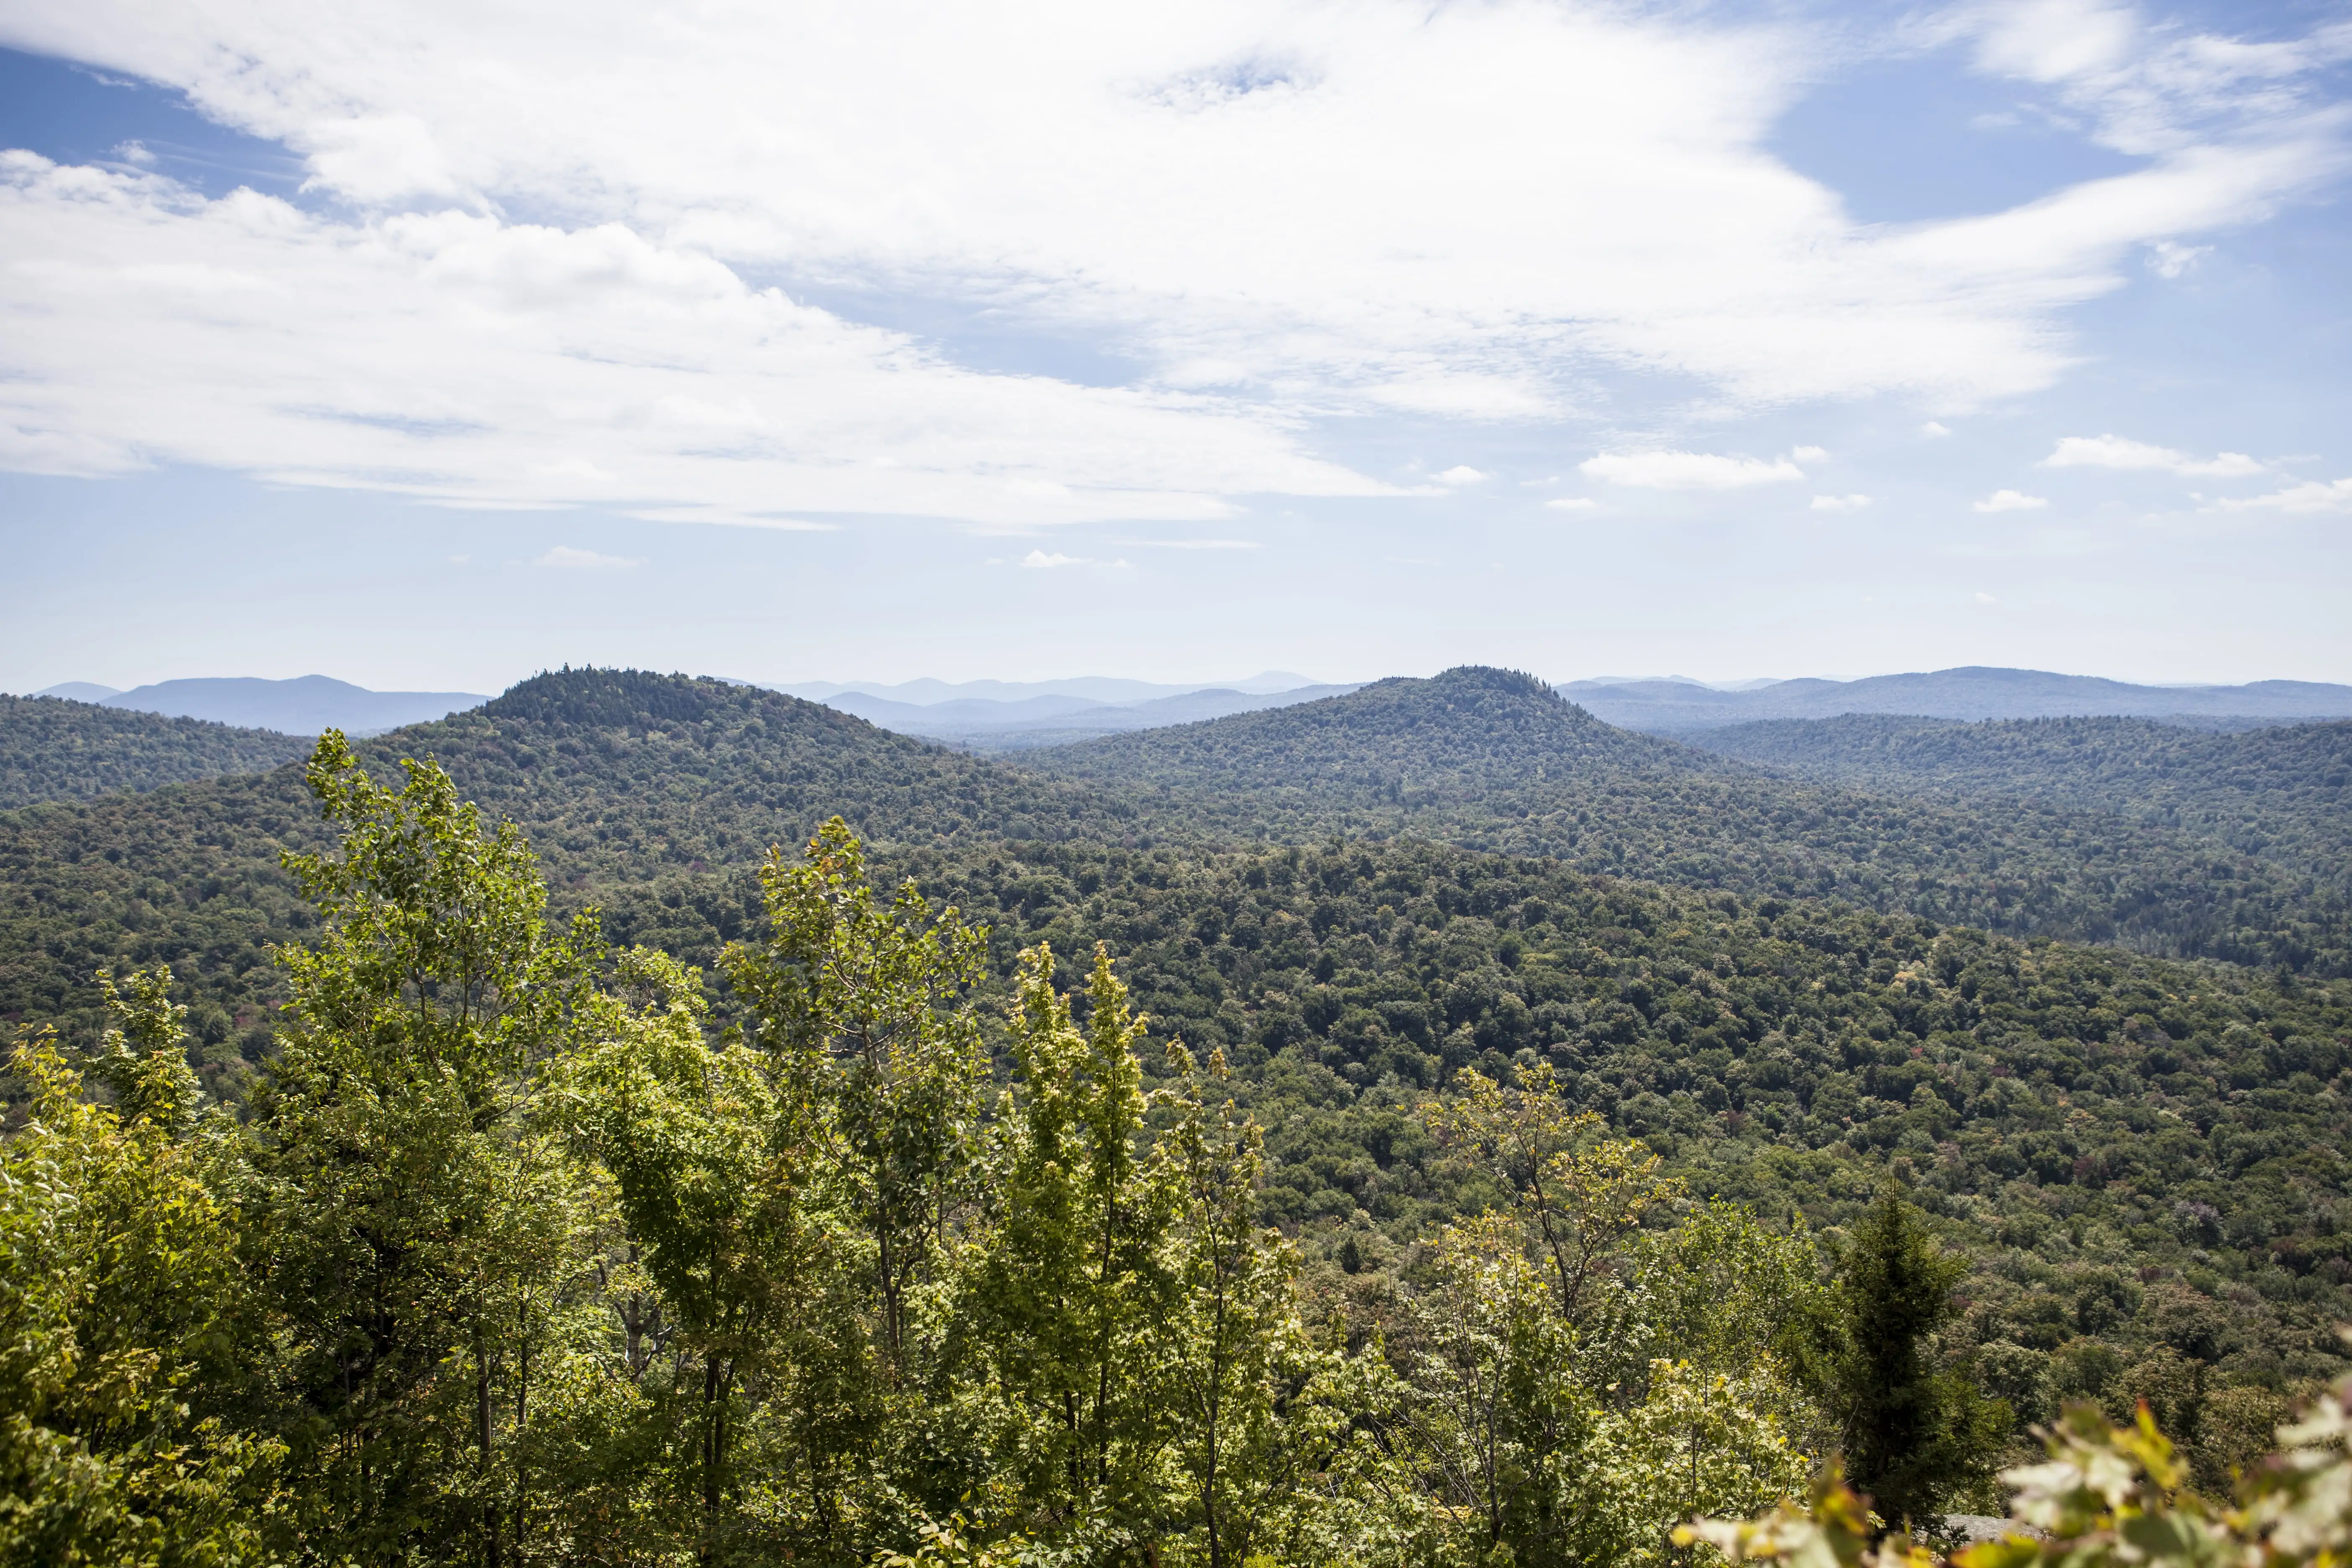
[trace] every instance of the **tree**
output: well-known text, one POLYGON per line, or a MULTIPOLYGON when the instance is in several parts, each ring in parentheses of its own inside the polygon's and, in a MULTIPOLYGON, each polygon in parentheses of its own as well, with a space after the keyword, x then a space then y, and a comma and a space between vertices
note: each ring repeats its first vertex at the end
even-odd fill
POLYGON ((771 930, 764 944, 730 946, 721 957, 729 977, 752 1014, 754 1042, 771 1057, 777 1073, 821 1107, 830 1147, 869 1248, 876 1351, 894 1388, 908 1375, 909 1295, 932 1276, 946 1245, 949 1216, 968 1194, 987 1058, 975 1015, 962 995, 982 976, 987 928, 963 926, 951 907, 936 917, 910 881, 886 905, 877 903, 868 881, 862 846, 837 816, 825 823, 795 865, 773 850, 760 870, 771 930))
POLYGON ((1278 1234, 1257 1224, 1256 1203, 1264 1163, 1263 1137, 1255 1121, 1240 1117, 1225 1090, 1229 1074, 1221 1051, 1198 1067, 1180 1045, 1170 1045, 1170 1061, 1184 1083, 1174 1101, 1177 1116, 1156 1149, 1173 1184, 1179 1209, 1170 1235, 1171 1310, 1160 1335, 1178 1460, 1190 1485, 1187 1521, 1204 1540, 1209 1568, 1242 1563, 1254 1541, 1271 1535, 1282 1511, 1280 1449, 1299 1436, 1282 1431, 1290 1416, 1313 1425, 1318 1414, 1308 1405, 1282 1410, 1288 1374, 1306 1362, 1303 1329, 1297 1316, 1295 1250, 1278 1234))
POLYGON ((617 1186, 620 1211, 684 1362, 673 1394, 688 1409, 686 1469, 697 1507, 691 1536, 698 1563, 712 1563, 760 1546, 837 1551, 854 1532, 855 1494, 873 1438, 863 1342, 851 1307, 844 1225, 823 1194, 822 1122, 800 1077, 778 1073, 771 1057, 740 1044, 714 1050, 704 1042, 698 979, 661 955, 638 951, 624 959, 624 976, 655 999, 641 1010, 609 1002, 598 1011, 596 1036, 568 1074, 581 1125, 617 1186), (748 1427, 771 1441, 775 1466, 762 1481, 747 1481, 737 1458, 748 1427), (779 1493, 783 1504, 759 1524, 732 1506, 759 1489, 779 1493))
POLYGON ((1806 1374, 1838 1427, 1849 1475, 1886 1521, 1927 1526, 1937 1521, 1948 1505, 1981 1489, 2011 1419, 2006 1405, 1982 1396, 1962 1368, 1946 1364, 1939 1356, 1935 1336, 1957 1313, 1951 1291, 1966 1271, 1965 1261, 1945 1255, 1921 1226, 1917 1211, 1889 1188, 1853 1231, 1831 1297, 1814 1318, 1803 1359, 1806 1374))
POLYGON ((515 1462, 530 1412, 531 1365, 548 1342, 553 1300, 586 1265, 554 1149, 533 1127, 547 1068, 572 1046, 601 944, 592 914, 558 934, 544 922, 545 889, 528 846, 511 823, 488 831, 439 766, 410 760, 399 792, 370 781, 338 731, 320 739, 305 775, 327 818, 343 830, 340 853, 284 858, 327 928, 315 947, 281 949, 294 1020, 256 1104, 252 1161, 258 1180, 250 1239, 281 1320, 295 1461, 303 1479, 304 1530, 315 1551, 388 1558, 422 1541, 461 1542, 477 1560, 494 1565, 521 1552, 531 1486, 515 1462))
POLYGON ((1147 1023, 1132 1015, 1106 949, 1097 947, 1088 995, 1091 1013, 1085 1031, 1073 1023, 1069 1001, 1053 989, 1053 953, 1043 944, 1023 953, 1011 1023, 1018 1081, 1000 1110, 999 1207, 976 1257, 968 1295, 973 1327, 1004 1404, 998 1460, 1023 1509, 1067 1530, 1083 1517, 1115 1533, 1146 1528, 1158 1511, 1155 1468, 1167 1441, 1167 1412, 1152 1399, 1157 1381, 1152 1340, 1178 1289, 1165 1246, 1179 1199, 1161 1165, 1140 1159, 1138 1145, 1150 1104, 1135 1049, 1147 1023))
POLYGON ((1576 1337, 1515 1215, 1493 1211, 1447 1227, 1435 1242, 1433 1287, 1420 1298, 1418 1319, 1425 1348, 1412 1369, 1421 1446, 1429 1456, 1441 1499, 1475 1537, 1474 1557, 1496 1561, 1556 1562, 1585 1441, 1600 1414, 1596 1392, 1578 1377, 1576 1337))
POLYGON ((47 1035, 19 1043, 13 1066, 29 1092, 26 1122, 0 1147, 0 1563, 28 1568, 102 1563, 143 1568, 259 1563, 271 1558, 281 1517, 283 1446, 246 1427, 252 1379, 243 1363, 266 1338, 238 1265, 236 1213, 220 1196, 229 1173, 227 1128, 189 1116, 193 1085, 166 969, 132 976, 125 994, 100 977, 112 1023, 98 1062, 116 1098, 112 1108, 93 1104, 47 1035))
POLYGON ((1589 1286, 1648 1210, 1675 1195, 1676 1184, 1658 1175, 1659 1159, 1635 1142, 1605 1139, 1606 1124, 1595 1114, 1577 1110, 1562 1097, 1551 1066, 1538 1063, 1521 1071, 1516 1087, 1507 1087, 1469 1068, 1458 1075, 1455 1099, 1430 1102, 1423 1118, 1441 1139, 1479 1161, 1515 1196, 1524 1219, 1547 1256, 1560 1312, 1573 1320, 1583 1307, 1589 1286))

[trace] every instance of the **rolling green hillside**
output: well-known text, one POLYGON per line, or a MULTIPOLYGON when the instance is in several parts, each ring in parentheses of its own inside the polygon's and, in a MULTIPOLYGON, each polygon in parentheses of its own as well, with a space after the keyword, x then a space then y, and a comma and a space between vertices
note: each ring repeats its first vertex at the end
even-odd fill
POLYGON ((1481 849, 1559 857, 1588 871, 1759 894, 1829 898, 2010 933, 2113 942, 2156 953, 2345 972, 2352 963, 2352 917, 2328 868, 2264 860, 2220 837, 2044 801, 2010 801, 1995 810, 1778 779, 1682 745, 1607 726, 1526 675, 1464 668, 1428 680, 1387 680, 1338 699, 1029 753, 1023 765, 1108 786, 1144 786, 1154 819, 1181 818, 1231 839, 1309 842, 1322 836, 1412 836, 1481 849))
POLYGON ((2244 852, 2296 864, 2352 868, 2352 724, 2343 721, 2204 732, 2137 718, 2084 718, 1964 723, 1888 716, 1851 715, 1825 721, 1775 721, 1711 731, 1693 740, 1711 752, 1820 782, 1880 793, 2031 799, 2112 813, 2140 822, 2220 839, 2244 852))
MULTIPOLYGON (((2351 1314, 2352 997, 2344 982, 1988 935, 1906 904, 2028 889, 2047 901, 1990 905, 2012 923, 2084 918, 2084 888, 2133 867, 2146 910, 2170 919, 2209 872, 2254 899, 2278 868, 2175 834, 2039 805, 2003 818, 1775 780, 1601 723, 1518 677, 1479 670, 1060 752, 1046 777, 896 737, 828 709, 757 689, 650 675, 568 670, 526 682, 483 709, 362 745, 379 773, 413 753, 440 758, 467 796, 527 827, 562 910, 601 904, 608 935, 707 963, 721 942, 758 929, 755 858, 840 811, 874 844, 880 865, 992 926, 986 993, 1002 991, 1019 947, 1044 938, 1069 958, 1107 942, 1163 1038, 1223 1048, 1268 1145, 1262 1213, 1294 1231, 1330 1291, 1351 1291, 1371 1320, 1433 1226, 1496 1195, 1431 1146, 1417 1102, 1465 1066, 1504 1078, 1548 1063, 1574 1100, 1657 1150, 1694 1195, 1740 1199, 1771 1218, 1843 1227, 1892 1178, 1969 1258, 1962 1341, 2020 1422, 2047 1418, 2061 1397, 2154 1398, 2190 1428, 2224 1389, 2268 1401, 2338 1366, 2330 1324, 2351 1314), (1889 894, 1876 910, 1789 897, 1788 890, 1889 894)), ((171 960, 187 1000, 200 1076, 229 1099, 268 1049, 279 981, 265 947, 317 932, 275 856, 321 838, 297 768, 86 803, 53 803, 0 816, 0 1011, 93 1041, 92 968, 171 960)))
POLYGON ((1265 1207, 1327 1248, 1370 1228, 1384 1258, 1469 1202, 1411 1115, 1418 1093, 1472 1066, 1497 1077, 1549 1061, 1576 1100, 1658 1149, 1694 1189, 1829 1226, 1848 1222, 1892 1170, 1975 1258, 1970 1328, 2021 1420, 2048 1419, 2062 1394, 2116 1398, 2161 1373, 2165 1351, 2273 1387, 2328 1371, 2342 1355, 2331 1325, 2352 1317, 2352 985, 2290 983, 2053 942, 2018 942, 1904 917, 1642 887, 1531 860, 1402 843, 1210 857, 1039 843, 978 865, 928 852, 915 858, 923 883, 993 925, 998 960, 1042 937, 1065 954, 1108 942, 1161 1036, 1225 1050, 1275 1155, 1265 1207))
POLYGON ((84 800, 223 775, 263 773, 306 754, 310 742, 305 738, 184 718, 174 718, 52 698, 0 697, 0 811, 48 801, 84 800))
MULTIPOLYGON (((826 816, 840 813, 882 847, 1087 836, 1119 841, 1133 824, 1103 792, 1034 778, 888 732, 815 703, 717 680, 569 670, 524 682, 486 707, 359 744, 371 769, 394 775, 401 755, 435 756, 487 813, 523 824, 564 907, 606 903, 625 940, 664 942, 702 961, 759 906, 750 869, 771 844, 802 842, 826 816)), ((98 964, 172 960, 194 987, 195 1024, 216 1079, 265 1050, 278 981, 265 948, 307 931, 310 917, 278 863, 279 848, 313 844, 317 819, 296 765, 253 776, 219 778, 145 795, 46 805, 0 816, 0 1018, 64 1020, 84 1034, 94 1028, 98 964)))
MULTIPOLYGON (((920 850, 981 865, 1015 845, 1084 841, 1123 847, 1321 841, 1334 835, 1421 837, 1477 849, 1559 856, 1577 870, 1772 897, 1832 897, 1883 911, 2008 931, 2112 941, 2152 951, 2340 969, 2342 921, 2310 897, 2311 879, 2210 841, 2040 804, 1983 813, 1774 780, 1675 744, 1609 728, 1525 679, 1486 670, 1384 683, 1335 700, 1108 741, 1045 755, 1055 777, 896 737, 834 710, 752 688, 645 674, 567 670, 526 682, 483 708, 361 744, 372 766, 387 773, 406 753, 438 757, 467 796, 529 830, 563 908, 600 904, 614 934, 705 962, 757 913, 751 868, 769 844, 800 842, 825 815, 842 813, 891 865, 920 850)), ((296 767, 94 802, 47 804, 0 816, 0 1016, 93 1026, 98 964, 173 959, 191 984, 214 1078, 226 1083, 267 1049, 277 982, 266 945, 300 935, 309 918, 276 862, 279 847, 310 843, 314 817, 296 767)))

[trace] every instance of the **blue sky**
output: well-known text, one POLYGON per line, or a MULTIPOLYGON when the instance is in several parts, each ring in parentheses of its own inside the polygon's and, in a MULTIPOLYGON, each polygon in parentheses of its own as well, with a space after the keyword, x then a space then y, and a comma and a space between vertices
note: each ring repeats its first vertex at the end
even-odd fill
POLYGON ((1720 679, 2013 663, 2150 680, 2352 679, 2352 9, 2341 5, 2133 6, 2066 0, 1947 5, 1200 4, 1139 16, 1098 5, 568 7, 561 27, 522 7, 0 1, 0 552, 15 592, 0 688, 320 670, 377 687, 494 689, 540 667, 594 660, 779 679, 1124 675, 1183 681, 1292 668, 1331 680, 1501 661, 1557 677, 1672 670, 1720 679))

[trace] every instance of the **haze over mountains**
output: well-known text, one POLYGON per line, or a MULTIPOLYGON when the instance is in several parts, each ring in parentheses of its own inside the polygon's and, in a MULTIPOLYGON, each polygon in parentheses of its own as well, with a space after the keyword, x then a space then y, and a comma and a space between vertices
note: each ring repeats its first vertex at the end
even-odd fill
POLYGON ((1318 685, 1313 678, 1290 672, 1268 671, 1243 679, 1181 684, 1159 683, 1132 679, 1090 676, 1035 681, 982 679, 950 682, 929 677, 898 683, 867 681, 780 683, 745 680, 811 700, 826 701, 838 694, 854 693, 904 704, 932 705, 961 700, 1015 701, 1042 697, 1069 697, 1108 705, 1130 704, 1205 690, 1228 689, 1249 695, 1271 695, 1318 685))
POLYGON ((121 691, 85 682, 67 682, 33 694, 131 710, 208 721, 247 728, 311 736, 331 727, 353 735, 371 735, 405 725, 436 719, 488 701, 487 695, 463 692, 374 691, 318 674, 286 679, 249 678, 195 678, 167 680, 121 691))
POLYGON ((1223 688, 1182 692, 1134 702, 1107 703, 1059 693, 1009 700, 961 698, 924 704, 889 700, 856 690, 824 699, 826 704, 893 731, 961 744, 977 750, 1003 752, 1068 742, 1111 733, 1189 723, 1239 713, 1295 705, 1356 690, 1354 684, 1305 686, 1273 693, 1252 693, 1223 688))
MULTIPOLYGON (((1562 683, 1556 689, 1611 724, 1656 734, 1681 735, 1764 720, 1823 719, 1853 712, 1964 721, 2124 715, 2157 718, 2208 727, 2352 717, 2352 686, 2273 679, 2237 686, 2157 687, 2042 671, 1971 667, 1843 681, 1813 679, 1747 680, 1711 685, 1682 678, 1596 678, 1562 683)), ((1036 681, 773 682, 733 679, 832 706, 890 730, 985 752, 1012 752, 1317 700, 1357 690, 1361 683, 1321 683, 1295 672, 1267 671, 1244 679, 1198 687, 1101 676, 1036 681)), ((488 697, 465 692, 378 692, 315 674, 292 680, 190 678, 121 691, 88 682, 66 682, 33 694, 305 736, 332 726, 361 737, 479 706, 488 697)))
POLYGON ((1558 689, 1611 723, 1658 733, 1682 733, 1769 719, 1824 719, 1848 713, 1894 713, 1949 720, 1979 721, 2082 716, 2131 716, 2286 721, 2352 717, 2352 686, 2272 679, 2236 686, 2147 687, 2101 678, 1989 667, 1965 667, 1937 671, 1881 676, 1849 681, 1805 679, 1719 688, 1680 679, 1572 680, 1558 689))

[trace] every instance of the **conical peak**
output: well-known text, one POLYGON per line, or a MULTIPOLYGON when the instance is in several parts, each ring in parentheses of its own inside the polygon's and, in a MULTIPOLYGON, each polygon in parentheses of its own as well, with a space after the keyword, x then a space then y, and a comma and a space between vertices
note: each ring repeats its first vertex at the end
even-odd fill
POLYGON ((1528 698, 1559 706, 1570 706, 1547 682, 1528 672, 1496 667, 1465 665, 1448 668, 1431 679, 1433 685, 1450 691, 1475 690, 1484 693, 1528 698))
POLYGON ((706 718, 714 705, 725 701, 732 689, 715 680, 639 670, 567 667, 541 673, 518 683, 486 706, 485 711, 494 717, 593 725, 624 725, 646 721, 694 721, 706 718))

